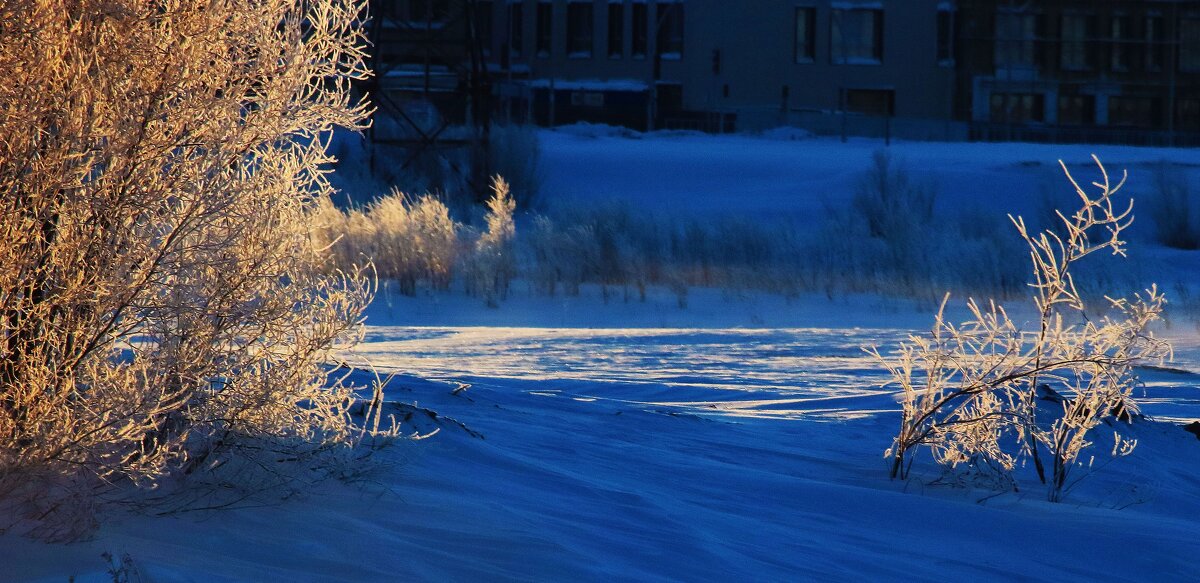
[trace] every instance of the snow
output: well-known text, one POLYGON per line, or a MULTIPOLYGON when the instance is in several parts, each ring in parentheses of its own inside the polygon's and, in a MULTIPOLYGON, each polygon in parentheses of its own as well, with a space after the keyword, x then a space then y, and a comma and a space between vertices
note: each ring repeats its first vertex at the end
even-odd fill
MULTIPOLYGON (((113 513, 92 540, 69 545, 45 544, 9 535, 0 537, 0 581, 109 581, 100 553, 129 554, 145 581, 742 580, 1119 580, 1189 580, 1200 545, 1200 498, 1196 494, 1200 441, 1177 425, 1200 417, 1200 340, 1192 323, 1164 330, 1178 348, 1170 369, 1143 369, 1145 412, 1153 418, 1127 429, 1140 441, 1135 454, 1096 468, 1064 504, 1049 504, 1026 468, 1020 492, 993 496, 989 491, 932 484, 939 472, 922 458, 909 482, 889 482, 883 455, 898 422, 896 396, 862 345, 890 346, 930 324, 930 305, 869 297, 780 296, 723 290, 690 289, 685 310, 667 290, 651 289, 646 302, 626 298, 623 289, 586 286, 579 297, 538 297, 521 281, 499 310, 457 293, 401 297, 383 289, 370 309, 366 339, 347 357, 395 374, 387 399, 438 411, 437 435, 379 451, 379 464, 359 483, 327 482, 295 499, 235 510, 161 517, 113 513)), ((844 200, 880 142, 789 135, 713 137, 674 132, 639 134, 594 125, 541 133, 546 192, 583 202, 614 198, 658 212, 702 216, 736 212, 813 220, 827 201, 844 200)), ((1057 157, 1082 168, 1094 150, 1112 168, 1130 167, 1135 177, 1161 158, 1190 163, 1192 152, 1166 149, 1008 144, 898 143, 891 150, 921 176, 941 185, 943 206, 1022 211, 1057 157)))

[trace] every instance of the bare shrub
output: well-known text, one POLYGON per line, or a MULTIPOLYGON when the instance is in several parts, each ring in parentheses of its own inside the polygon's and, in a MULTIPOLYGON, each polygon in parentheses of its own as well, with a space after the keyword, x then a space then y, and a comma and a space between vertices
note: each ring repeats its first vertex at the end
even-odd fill
MULTIPOLYGON (((1000 483, 1013 484, 1012 471, 1022 459, 1031 460, 1052 501, 1060 501, 1070 487, 1068 479, 1082 452, 1091 445, 1088 433, 1106 417, 1130 418, 1138 410, 1130 395, 1138 381, 1132 367, 1139 362, 1165 358, 1170 346, 1154 338, 1147 327, 1161 316, 1164 297, 1153 288, 1131 300, 1108 300, 1117 317, 1087 318, 1083 299, 1074 282, 1072 267, 1086 256, 1105 250, 1123 256, 1126 247, 1120 236, 1132 221, 1132 201, 1126 210, 1115 208, 1113 198, 1124 182, 1113 185, 1097 159, 1103 181, 1093 183, 1099 192, 1089 196, 1062 166, 1082 204, 1070 217, 1059 212, 1063 236, 1054 230, 1030 234, 1021 218, 1012 219, 1029 250, 1033 271, 1034 306, 1039 315, 1037 331, 1021 330, 999 304, 967 302, 973 318, 956 325, 945 320, 945 299, 929 336, 912 336, 893 360, 874 352, 903 392, 900 430, 886 455, 892 459, 891 477, 907 478, 916 449, 926 447, 937 463, 953 468, 962 466, 1000 483), (1058 384, 1069 397, 1056 401, 1060 408, 1039 416, 1039 392, 1047 393, 1048 383, 1058 384), (1042 453, 1049 459, 1050 475, 1046 474, 1042 453)), ((1136 443, 1117 435, 1112 455, 1128 455, 1136 443)))
MULTIPOLYGON (((323 136, 335 125, 357 127, 366 109, 350 99, 350 79, 365 76, 359 20, 364 4, 355 0, 148 3, 129 0, 84 1, 28 0, 0 6, 0 69, 6 81, 0 89, 0 267, 0 494, 26 495, 48 510, 23 514, 35 523, 71 516, 104 485, 129 483, 147 488, 235 453, 234 444, 271 443, 302 458, 306 452, 353 441, 358 433, 347 411, 354 398, 349 387, 327 386, 324 365, 333 351, 357 339, 360 312, 370 297, 367 282, 356 274, 325 274, 323 252, 312 240, 307 220, 317 200, 328 195, 323 136)), ((80 529, 68 529, 56 538, 78 537, 80 529)))
POLYGON ((573 225, 562 228, 547 216, 537 216, 531 229, 525 239, 527 273, 537 292, 554 297, 561 286, 564 295, 579 296, 581 286, 593 271, 599 252, 594 231, 589 225, 573 225))

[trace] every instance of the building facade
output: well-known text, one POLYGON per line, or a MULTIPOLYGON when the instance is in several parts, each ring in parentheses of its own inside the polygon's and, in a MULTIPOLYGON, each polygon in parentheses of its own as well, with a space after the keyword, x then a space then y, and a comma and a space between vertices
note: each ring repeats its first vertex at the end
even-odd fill
POLYGON ((1200 2, 1171 0, 1102 1, 1092 0, 1045 0, 1037 2, 1014 2, 1010 0, 958 0, 958 53, 955 118, 970 121, 974 138, 1064 141, 1101 141, 1197 144, 1200 140, 1200 2))
POLYGON ((587 121, 614 123, 637 128, 683 128, 716 131, 760 129, 787 124, 823 133, 894 135, 919 139, 998 139, 1175 143, 1200 143, 1200 0, 394 0, 392 10, 406 10, 426 20, 425 26, 455 26, 453 6, 465 4, 474 31, 487 72, 498 119, 553 124, 587 121))

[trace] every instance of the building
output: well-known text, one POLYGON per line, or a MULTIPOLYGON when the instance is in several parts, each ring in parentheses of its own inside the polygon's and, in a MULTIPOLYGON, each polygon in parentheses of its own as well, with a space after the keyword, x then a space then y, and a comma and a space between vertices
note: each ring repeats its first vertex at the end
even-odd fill
POLYGON ((899 0, 852 2, 759 0, 751 3, 722 0, 524 0, 480 3, 494 18, 488 49, 499 94, 516 104, 508 114, 519 115, 522 105, 541 124, 582 120, 615 121, 638 128, 754 129, 802 120, 835 128, 841 125, 834 112, 847 111, 892 118, 936 121, 940 126, 953 115, 955 76, 952 58, 945 52, 953 43, 937 0, 899 0))
POLYGON ((1172 0, 1046 0, 1028 3, 1006 0, 960 0, 957 4, 957 72, 955 118, 970 121, 973 139, 1009 139, 1047 141, 1199 144, 1200 140, 1200 2, 1172 0))
POLYGON ((499 120, 528 121, 549 125, 583 121, 615 123, 636 128, 684 128, 710 131, 753 130, 788 124, 823 133, 900 136, 917 139, 998 139, 1200 144, 1200 0, 391 0, 424 19, 424 28, 467 24, 449 15, 469 14, 493 98, 490 107, 499 120), (459 4, 471 5, 471 10, 452 11, 459 4))

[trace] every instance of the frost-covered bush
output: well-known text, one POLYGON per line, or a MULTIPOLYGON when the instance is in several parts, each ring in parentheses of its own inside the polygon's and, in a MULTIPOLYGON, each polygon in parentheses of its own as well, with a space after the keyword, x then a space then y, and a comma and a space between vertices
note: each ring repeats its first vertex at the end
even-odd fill
POLYGON ((360 435, 348 412, 354 397, 347 386, 328 385, 324 365, 333 351, 357 339, 360 312, 371 295, 363 277, 322 272, 323 252, 310 238, 308 220, 317 200, 329 194, 324 139, 333 126, 359 127, 367 108, 351 98, 350 80, 366 76, 360 18, 366 4, 354 0, 169 2, 29 0, 2 4, 0 24, 0 195, 0 496, 17 511, 16 521, 49 538, 80 536, 98 496, 119 485, 149 490, 238 458, 265 465, 351 443, 360 435))
MULTIPOLYGON (((1137 363, 1165 358, 1170 346, 1154 338, 1148 327, 1160 317, 1165 300, 1155 287, 1129 300, 1107 300, 1113 316, 1088 317, 1083 297, 1075 284, 1072 268, 1082 259, 1101 250, 1124 256, 1125 243, 1120 236, 1132 221, 1132 202, 1123 210, 1112 199, 1124 182, 1112 186, 1098 161, 1103 180, 1094 184, 1098 192, 1091 196, 1068 175, 1082 205, 1070 216, 1059 213, 1062 229, 1031 233, 1021 218, 1012 218, 1032 260, 1034 305, 1039 317, 1037 330, 1022 330, 999 304, 967 302, 972 318, 957 325, 946 320, 944 300, 929 336, 913 336, 901 346, 898 357, 888 359, 874 353, 891 373, 893 383, 902 389, 901 427, 889 451, 892 477, 906 478, 917 450, 927 449, 937 463, 952 468, 964 468, 1000 483, 1013 484, 1013 470, 1026 459, 1033 464, 1052 501, 1060 501, 1070 487, 1069 477, 1080 465, 1081 453, 1091 446, 1090 431, 1107 418, 1131 420, 1138 409, 1130 394, 1139 383, 1133 369, 1137 363)), ((1111 455, 1127 455, 1137 443, 1116 433, 1111 455)))
POLYGON ((997 221, 978 212, 967 211, 935 213, 936 191, 932 186, 915 182, 907 170, 882 152, 876 152, 848 207, 827 206, 828 220, 811 231, 813 236, 801 247, 798 271, 804 286, 833 295, 839 292, 867 292, 934 300, 947 288, 967 292, 984 292, 1006 297, 1020 290, 1021 268, 1012 260, 1011 243, 997 236, 997 221))
POLYGON ((598 246, 594 231, 589 225, 573 225, 562 228, 547 216, 538 216, 533 219, 533 227, 526 236, 525 243, 526 254, 524 263, 527 275, 539 293, 551 296, 555 296, 560 287, 565 295, 575 296, 580 293, 580 288, 594 268, 599 254, 598 246))
POLYGON ((331 248, 333 257, 331 267, 341 270, 350 266, 372 264, 379 277, 396 283, 401 294, 415 295, 419 283, 424 282, 436 289, 449 289, 458 255, 458 233, 461 226, 450 217, 449 210, 440 200, 428 195, 414 198, 394 190, 391 195, 376 200, 365 207, 344 213, 327 201, 323 203, 315 219, 316 237, 331 248))
POLYGON ((480 233, 468 258, 468 292, 483 297, 488 305, 494 307, 506 297, 512 280, 516 274, 516 259, 514 245, 515 231, 514 212, 517 205, 512 198, 508 184, 501 177, 495 177, 492 184, 493 196, 487 203, 486 230, 480 233))

